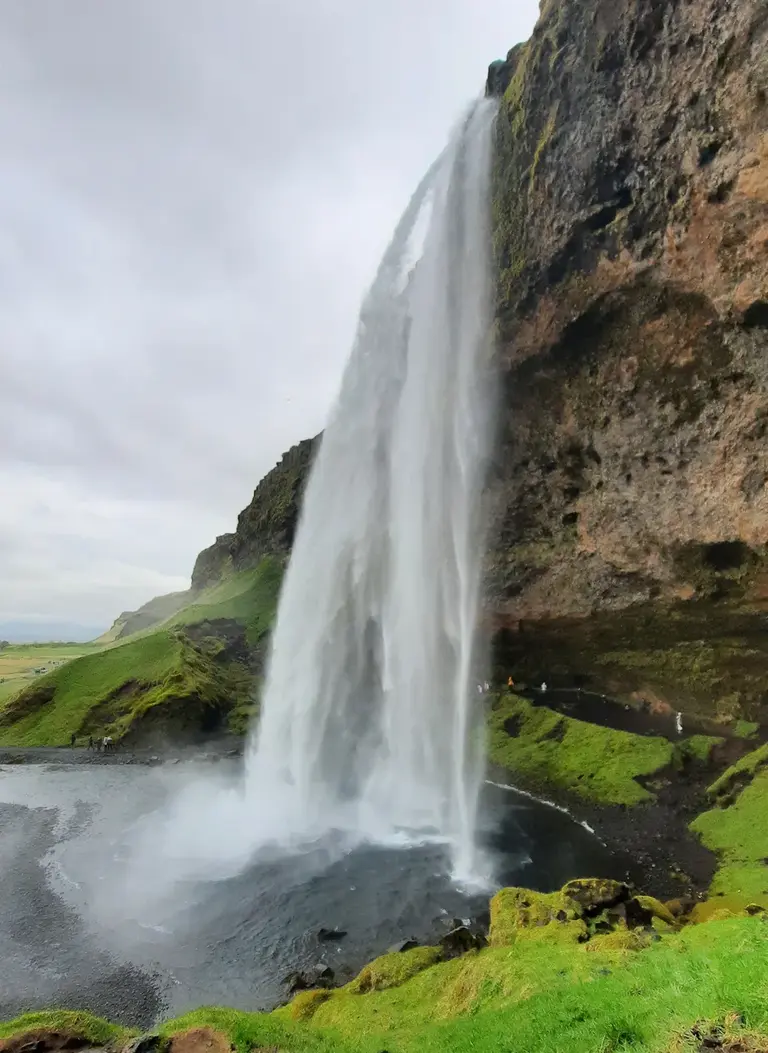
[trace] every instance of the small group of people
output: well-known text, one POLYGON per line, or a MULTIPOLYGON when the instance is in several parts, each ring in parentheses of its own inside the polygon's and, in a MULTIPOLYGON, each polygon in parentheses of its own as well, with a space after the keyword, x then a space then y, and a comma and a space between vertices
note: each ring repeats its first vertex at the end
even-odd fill
MULTIPOLYGON (((106 752, 115 750, 116 746, 112 736, 95 737, 89 736, 87 748, 97 752, 102 751, 106 752)), ((71 744, 74 748, 75 742, 75 736, 73 734, 71 744)))
MULTIPOLYGON (((491 686, 489 682, 485 680, 485 682, 477 684, 477 693, 481 696, 488 693, 491 686)), ((514 690, 516 686, 513 678, 510 674, 508 678, 507 685, 508 689, 514 690)), ((543 694, 547 692, 547 684, 545 681, 540 684, 539 692, 543 694)))

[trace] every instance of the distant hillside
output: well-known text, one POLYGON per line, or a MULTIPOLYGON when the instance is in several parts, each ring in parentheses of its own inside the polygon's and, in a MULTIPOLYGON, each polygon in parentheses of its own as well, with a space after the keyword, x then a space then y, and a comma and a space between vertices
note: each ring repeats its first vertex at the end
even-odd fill
POLYGON ((80 623, 64 621, 36 621, 19 619, 0 622, 0 640, 6 640, 13 643, 84 642, 94 639, 103 630, 103 626, 84 625, 80 623))
POLYGON ((123 612, 97 642, 103 646, 39 677, 0 704, 0 746, 36 746, 64 744, 73 733, 81 739, 104 733, 137 745, 185 741, 220 732, 244 733, 257 707, 259 688, 284 567, 299 518, 302 495, 317 440, 306 440, 291 449, 257 487, 250 505, 239 516, 236 532, 221 536, 197 558, 189 590, 156 597, 134 612, 123 612))
POLYGON ((120 614, 108 631, 98 638, 98 642, 109 643, 126 637, 156 625, 169 618, 183 607, 192 594, 191 589, 155 597, 135 611, 127 611, 120 614))

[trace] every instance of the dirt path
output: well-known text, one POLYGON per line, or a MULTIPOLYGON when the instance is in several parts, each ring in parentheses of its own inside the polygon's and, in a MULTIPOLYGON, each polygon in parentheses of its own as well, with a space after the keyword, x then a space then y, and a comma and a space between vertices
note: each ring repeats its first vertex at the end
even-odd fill
POLYGON ((232 737, 211 741, 196 746, 132 749, 117 746, 115 750, 106 752, 91 750, 86 747, 38 747, 34 748, 12 747, 0 747, 0 765, 31 764, 81 765, 140 764, 150 765, 181 761, 216 761, 226 757, 237 757, 243 754, 243 740, 232 737))

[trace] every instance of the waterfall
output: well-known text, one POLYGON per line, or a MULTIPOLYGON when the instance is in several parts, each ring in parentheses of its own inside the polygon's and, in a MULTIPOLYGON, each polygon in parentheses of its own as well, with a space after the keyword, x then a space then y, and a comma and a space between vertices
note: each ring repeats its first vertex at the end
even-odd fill
POLYGON ((299 528, 283 587, 271 651, 260 724, 250 744, 246 765, 246 794, 286 837, 299 840, 338 828, 371 839, 434 837, 450 841, 457 873, 466 874, 473 868, 475 816, 483 766, 482 699, 478 693, 475 639, 482 543, 481 493, 492 430, 491 288, 489 270, 489 181, 495 102, 476 102, 414 194, 396 230, 361 310, 358 330, 335 408, 325 431, 306 490, 299 528))

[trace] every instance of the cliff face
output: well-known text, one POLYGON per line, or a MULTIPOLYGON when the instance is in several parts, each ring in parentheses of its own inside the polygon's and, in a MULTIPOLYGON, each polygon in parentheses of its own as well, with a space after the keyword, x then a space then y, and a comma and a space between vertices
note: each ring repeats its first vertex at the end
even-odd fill
POLYGON ((489 91, 501 95, 494 186, 494 235, 499 274, 497 318, 503 377, 504 420, 492 486, 493 518, 489 586, 492 608, 509 620, 581 614, 648 601, 687 599, 715 593, 724 574, 762 597, 768 584, 759 569, 768 539, 768 169, 768 6, 759 0, 549 0, 532 38, 489 73, 489 91))
POLYGON ((300 442, 284 454, 280 461, 259 483, 249 505, 239 514, 236 532, 219 536, 213 545, 199 554, 192 573, 192 590, 200 590, 218 582, 227 569, 242 570, 255 566, 266 555, 286 556, 290 550, 300 514, 301 499, 314 452, 320 436, 300 442))
MULTIPOLYGON (((489 70, 488 91, 500 97, 493 185, 493 236, 498 275, 496 320, 503 416, 489 488, 491 515, 485 597, 500 671, 572 682, 576 676, 620 695, 697 708, 721 717, 758 716, 768 701, 761 685, 768 676, 768 646, 762 643, 768 584, 768 76, 768 5, 758 0, 545 0, 535 34, 489 70)), ((197 559, 192 589, 216 582, 226 569, 252 566, 263 554, 289 551, 314 441, 296 446, 260 484, 233 534, 223 536, 197 559)))

